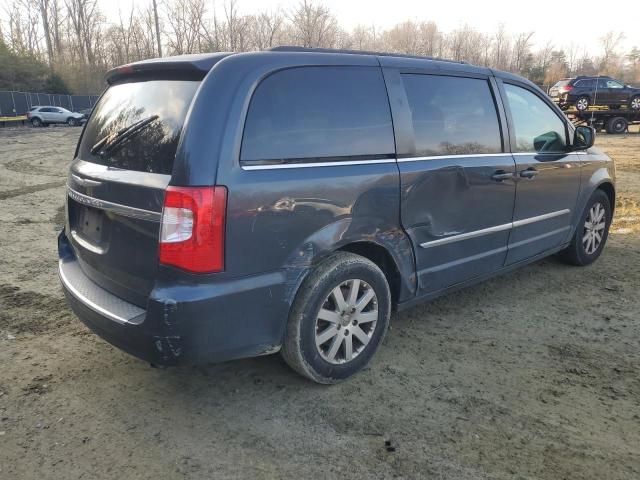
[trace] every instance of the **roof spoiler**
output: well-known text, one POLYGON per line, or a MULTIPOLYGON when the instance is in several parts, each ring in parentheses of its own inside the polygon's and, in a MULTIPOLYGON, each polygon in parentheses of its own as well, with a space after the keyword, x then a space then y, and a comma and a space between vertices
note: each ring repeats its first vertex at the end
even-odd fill
POLYGON ((215 52, 217 53, 203 54, 185 55, 170 57, 149 59, 119 66, 108 71, 105 76, 107 83, 112 84, 125 77, 134 76, 143 76, 152 74, 183 77, 195 79, 202 79, 211 68, 220 60, 231 54, 224 52, 215 52))

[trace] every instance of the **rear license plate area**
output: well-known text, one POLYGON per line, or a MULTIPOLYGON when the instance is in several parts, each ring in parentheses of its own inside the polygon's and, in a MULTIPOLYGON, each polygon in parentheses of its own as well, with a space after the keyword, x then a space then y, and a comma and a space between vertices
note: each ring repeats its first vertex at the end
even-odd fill
POLYGON ((90 207, 77 205, 78 209, 78 218, 75 230, 84 238, 92 243, 99 245, 104 243, 106 228, 108 220, 103 211, 90 207))

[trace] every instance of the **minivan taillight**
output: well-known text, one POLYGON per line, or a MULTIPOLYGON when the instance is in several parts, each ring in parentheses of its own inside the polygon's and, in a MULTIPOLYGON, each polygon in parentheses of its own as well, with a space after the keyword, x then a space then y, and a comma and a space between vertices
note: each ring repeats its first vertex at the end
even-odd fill
POLYGON ((165 194, 159 244, 159 260, 161 264, 174 266, 195 273, 212 273, 224 270, 224 244, 227 190, 225 186, 205 187, 177 187, 169 186, 165 194))

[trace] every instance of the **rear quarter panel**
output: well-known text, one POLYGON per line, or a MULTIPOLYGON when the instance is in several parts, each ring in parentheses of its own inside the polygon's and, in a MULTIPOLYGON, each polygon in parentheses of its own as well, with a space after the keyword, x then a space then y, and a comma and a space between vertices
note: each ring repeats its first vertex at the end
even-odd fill
POLYGON ((193 103, 178 151, 171 184, 179 185, 225 185, 228 189, 225 272, 216 275, 218 279, 265 275, 275 271, 284 272, 286 286, 283 300, 290 304, 298 287, 312 266, 340 247, 355 242, 369 242, 385 247, 393 257, 402 280, 399 299, 409 298, 415 292, 415 267, 411 245, 400 225, 399 174, 396 162, 361 165, 346 165, 260 170, 246 170, 240 167, 240 150, 246 114, 252 94, 262 79, 280 69, 302 66, 341 65, 380 67, 373 56, 263 52, 230 56, 219 62, 206 77, 193 103))

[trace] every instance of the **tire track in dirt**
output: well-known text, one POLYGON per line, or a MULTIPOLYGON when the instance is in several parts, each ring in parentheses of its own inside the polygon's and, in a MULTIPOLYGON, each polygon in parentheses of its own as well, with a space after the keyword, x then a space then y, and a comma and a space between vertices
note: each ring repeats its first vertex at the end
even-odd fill
POLYGON ((9 330, 14 334, 28 333, 37 334, 57 330, 66 325, 70 324, 73 318, 63 297, 56 297, 31 291, 21 291, 19 287, 6 284, 0 284, 0 328, 9 330))
POLYGON ((66 184, 66 179, 42 184, 28 186, 3 192, 0 192, 0 200, 4 200, 18 196, 37 192, 63 186, 66 184))

